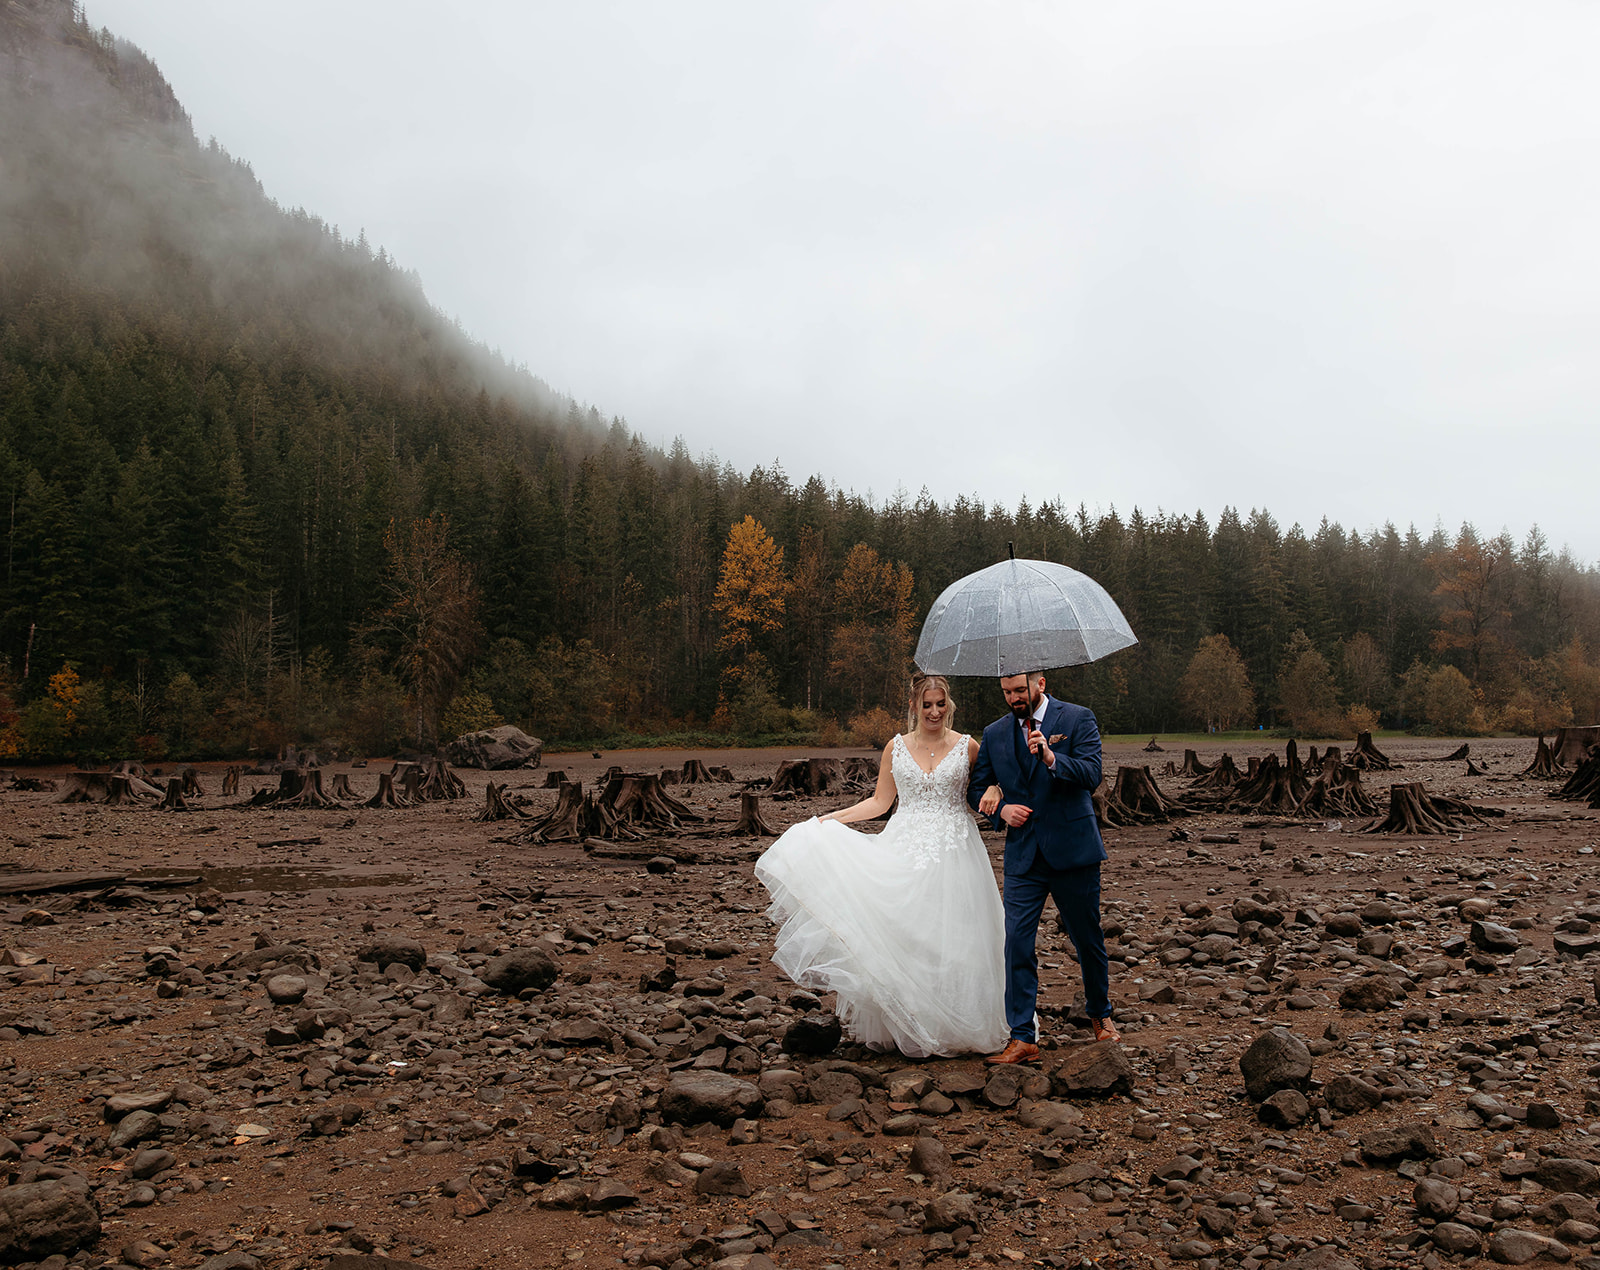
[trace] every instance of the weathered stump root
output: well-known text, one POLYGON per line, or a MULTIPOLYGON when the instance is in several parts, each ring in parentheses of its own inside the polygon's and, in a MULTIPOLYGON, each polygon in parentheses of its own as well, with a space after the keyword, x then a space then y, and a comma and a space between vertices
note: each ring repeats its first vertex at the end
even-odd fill
POLYGON ((1376 770, 1380 771, 1395 770, 1398 766, 1376 748, 1370 732, 1361 732, 1358 737, 1348 763, 1362 770, 1376 770))
POLYGON ((1542 734, 1538 738, 1536 751, 1533 761, 1519 775, 1527 777, 1546 779, 1567 775, 1567 769, 1557 761, 1555 753, 1542 734))
POLYGON ((1116 776, 1109 789, 1105 780, 1092 796, 1097 816, 1104 827, 1164 823, 1176 817, 1192 814, 1189 810, 1163 794, 1157 786, 1148 766, 1119 766, 1116 776))
POLYGON ((361 805, 368 808, 403 808, 407 805, 396 790, 392 773, 380 773, 378 789, 374 795, 361 805))
POLYGON ((1360 833, 1392 833, 1422 835, 1452 834, 1464 827, 1460 822, 1472 819, 1483 825, 1491 817, 1505 816, 1503 809, 1475 805, 1453 798, 1429 795, 1423 782, 1403 782, 1391 785, 1389 813, 1384 819, 1365 826, 1360 833))
POLYGON ((473 820, 479 822, 489 822, 510 819, 524 819, 528 817, 528 813, 511 801, 507 796, 505 786, 490 782, 486 785, 484 806, 474 815, 473 820))
POLYGON ((766 824, 762 816, 759 803, 759 796, 749 791, 740 793, 740 816, 738 821, 730 831, 730 835, 741 836, 776 837, 778 832, 766 824))

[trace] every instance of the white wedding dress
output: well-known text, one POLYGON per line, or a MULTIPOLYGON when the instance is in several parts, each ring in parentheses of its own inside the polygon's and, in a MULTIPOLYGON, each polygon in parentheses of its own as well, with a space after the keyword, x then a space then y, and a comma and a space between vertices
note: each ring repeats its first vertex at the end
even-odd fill
POLYGON ((810 820, 794 825, 758 860, 754 872, 773 897, 768 916, 779 925, 772 961, 800 986, 837 993, 837 1011, 850 1037, 877 1049, 897 1049, 910 1058, 998 1051, 1005 1043, 1003 959, 1004 929, 1002 906, 989 858, 966 802, 969 744, 962 737, 930 774, 918 765, 900 735, 892 743, 892 768, 900 806, 880 834, 863 834, 835 821, 810 820))

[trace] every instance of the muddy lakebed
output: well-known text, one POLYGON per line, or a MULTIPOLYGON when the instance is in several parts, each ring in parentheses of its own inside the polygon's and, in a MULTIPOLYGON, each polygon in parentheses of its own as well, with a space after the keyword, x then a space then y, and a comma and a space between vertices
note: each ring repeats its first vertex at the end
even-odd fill
MULTIPOLYGON (((204 767, 189 809, 52 803, 50 791, 0 791, 0 1165, 13 1187, 58 1202, 51 1221, 0 1208, 0 1261, 94 1266, 267 1267, 729 1266, 918 1265, 959 1260, 1054 1265, 1400 1266, 1555 1260, 1600 1267, 1600 1022, 1594 981, 1600 964, 1600 822, 1585 803, 1553 799, 1561 779, 1527 779, 1532 740, 1473 739, 1469 761, 1449 758, 1459 740, 1383 740, 1397 770, 1361 773, 1382 814, 1394 781, 1495 811, 1431 836, 1358 833, 1373 817, 1294 818, 1215 809, 1108 831, 1102 898, 1122 1047, 1094 1046, 1073 1002, 1082 991, 1070 945, 1047 916, 1041 939, 1042 1063, 997 1074, 974 1057, 916 1062, 831 1042, 826 1001, 797 990, 769 964, 771 927, 750 865, 765 840, 735 834, 745 782, 770 776, 792 750, 552 754, 542 769, 494 773, 457 769, 465 796, 396 809, 243 807, 261 777, 223 798, 220 767, 204 767), (701 820, 616 859, 571 843, 527 843, 524 820, 475 821, 491 779, 530 814, 555 806, 546 772, 560 768, 592 790, 607 770, 674 771, 695 757, 734 779, 666 787, 701 820), (72 873, 74 889, 6 888, 7 879, 72 873), (71 1224, 98 1215, 99 1237, 71 1224)), ((1193 780, 1162 772, 1185 748, 1111 745, 1106 766, 1148 767, 1161 794, 1176 800, 1193 780)), ((757 788, 761 816, 776 830, 861 796, 774 797, 757 788)), ((1268 742, 1194 747, 1202 764, 1286 753, 1268 742)), ((364 799, 387 763, 332 768, 364 799)), ((985 834, 998 873, 1002 841, 985 834)))

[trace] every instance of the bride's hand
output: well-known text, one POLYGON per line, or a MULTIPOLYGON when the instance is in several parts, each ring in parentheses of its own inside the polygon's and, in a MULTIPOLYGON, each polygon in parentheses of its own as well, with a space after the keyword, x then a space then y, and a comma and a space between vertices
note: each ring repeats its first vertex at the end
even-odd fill
POLYGON ((978 807, 979 812, 986 816, 992 816, 999 807, 1002 797, 1002 789, 997 785, 991 785, 985 792, 980 800, 978 807))

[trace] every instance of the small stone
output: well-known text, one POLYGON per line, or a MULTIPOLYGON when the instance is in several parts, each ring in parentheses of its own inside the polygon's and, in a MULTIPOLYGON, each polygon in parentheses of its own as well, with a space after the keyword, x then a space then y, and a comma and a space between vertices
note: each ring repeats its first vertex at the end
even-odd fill
POLYGON ((1492 1259, 1503 1264, 1523 1265, 1542 1257, 1561 1262, 1571 1260, 1571 1250, 1555 1239, 1530 1231, 1509 1227, 1495 1231, 1490 1240, 1488 1252, 1492 1259))
POLYGON ((1258 1117, 1263 1123, 1273 1127, 1292 1128, 1304 1122, 1310 1114, 1310 1102, 1298 1089, 1287 1088, 1278 1090, 1258 1105, 1258 1117))
POLYGON ((729 1128, 736 1120, 750 1118, 760 1114, 765 1100, 757 1086, 725 1073, 715 1072, 676 1073, 660 1096, 659 1107, 663 1120, 669 1123, 696 1124, 710 1121, 729 1128))
POLYGON ((129 1113, 120 1120, 108 1136, 107 1141, 107 1149, 129 1146, 137 1142, 158 1135, 162 1128, 159 1117, 149 1111, 139 1110, 129 1113))
POLYGON ((751 1188, 744 1178, 739 1163, 728 1161, 718 1161, 712 1163, 699 1174, 694 1186, 696 1193, 709 1196, 734 1196, 743 1198, 751 1196, 751 1188))
POLYGON ((306 996, 310 983, 304 978, 296 975, 280 974, 271 977, 267 980, 266 989, 268 996, 273 1003, 281 1005, 297 1004, 306 996))
POLYGON ((784 1053, 812 1056, 822 1056, 830 1053, 837 1048, 842 1038, 842 1024, 834 1013, 816 1013, 800 1016, 791 1021, 784 1035, 781 1047, 784 1053))
POLYGON ((1411 1122, 1376 1130, 1361 1137, 1360 1150, 1362 1158, 1370 1162, 1385 1164, 1405 1159, 1426 1159, 1436 1157, 1437 1151, 1431 1129, 1420 1122, 1411 1122))
POLYGON ((1413 1190, 1413 1202, 1421 1215, 1436 1221, 1448 1219, 1456 1213, 1460 1204, 1459 1192, 1456 1187, 1440 1179, 1430 1177, 1419 1180, 1413 1190))
POLYGON ((389 933, 369 936, 358 948, 355 955, 358 961, 376 964, 382 969, 395 964, 404 965, 416 973, 425 969, 427 960, 426 950, 420 942, 402 935, 389 933))
POLYGON ((1429 1233, 1431 1240, 1442 1251, 1449 1255, 1477 1254, 1481 1251, 1482 1241, 1478 1232, 1470 1227, 1457 1222, 1445 1221, 1437 1224, 1429 1233))
POLYGON ((508 952, 489 961, 480 974, 483 983, 496 990, 512 996, 527 990, 543 991, 555 983, 560 973, 559 968, 548 952, 541 948, 525 947, 508 952))
POLYGON ((1065 1057, 1050 1073, 1052 1092, 1059 1096, 1074 1097, 1107 1098, 1117 1094, 1127 1095, 1133 1088, 1133 1071, 1123 1047, 1111 1040, 1072 1047, 1065 1051, 1065 1057))
POLYGON ((1357 1077, 1345 1073, 1330 1078, 1323 1086, 1323 1099, 1327 1106, 1343 1115, 1353 1115, 1374 1109, 1382 1104, 1382 1093, 1380 1089, 1357 1077))
POLYGON ((1485 952, 1493 954, 1501 954, 1513 952, 1521 945, 1521 940, 1515 932, 1504 926, 1484 921, 1474 921, 1469 929, 1469 938, 1474 946, 1485 952))
POLYGON ((953 1164, 950 1154, 938 1140, 930 1137, 920 1137, 915 1142, 908 1161, 908 1170, 930 1179, 947 1179, 953 1174, 953 1164))
POLYGON ((1280 1089, 1290 1088, 1303 1089, 1309 1080, 1312 1070, 1311 1056, 1304 1042, 1286 1029, 1274 1028, 1260 1035, 1240 1057, 1239 1066, 1245 1082, 1247 1096, 1253 1101, 1262 1102, 1280 1089))

